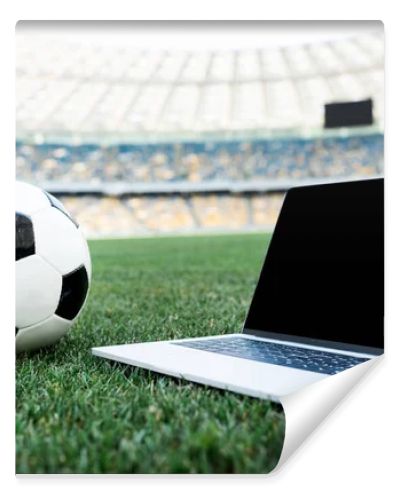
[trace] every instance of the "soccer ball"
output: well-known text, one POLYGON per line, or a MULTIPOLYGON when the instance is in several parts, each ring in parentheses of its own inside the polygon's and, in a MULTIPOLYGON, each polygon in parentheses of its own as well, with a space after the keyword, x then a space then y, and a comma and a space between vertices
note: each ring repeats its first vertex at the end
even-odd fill
POLYGON ((54 343, 66 334, 82 309, 87 296, 91 275, 91 262, 87 243, 78 226, 58 200, 53 196, 39 188, 23 182, 16 182, 16 352, 34 350, 54 343))

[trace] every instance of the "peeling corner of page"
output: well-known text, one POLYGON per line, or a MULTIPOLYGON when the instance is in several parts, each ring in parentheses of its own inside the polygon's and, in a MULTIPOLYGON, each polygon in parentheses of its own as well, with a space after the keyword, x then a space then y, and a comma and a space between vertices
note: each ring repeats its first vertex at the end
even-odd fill
POLYGON ((310 385, 296 392, 287 395, 281 398, 281 402, 285 416, 285 437, 282 452, 279 460, 273 472, 276 472, 300 446, 306 439, 346 396, 364 376, 368 372, 380 361, 383 356, 380 356, 369 361, 310 385))

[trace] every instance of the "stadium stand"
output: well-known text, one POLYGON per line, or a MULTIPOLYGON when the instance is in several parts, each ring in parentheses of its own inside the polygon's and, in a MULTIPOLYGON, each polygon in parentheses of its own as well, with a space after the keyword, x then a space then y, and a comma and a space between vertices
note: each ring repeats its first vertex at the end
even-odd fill
POLYGON ((299 178, 356 175, 363 176, 383 173, 383 136, 379 134, 354 137, 314 139, 310 140, 288 139, 246 142, 233 142, 185 143, 158 145, 121 145, 106 147, 91 145, 78 146, 17 144, 17 175, 21 178, 36 183, 55 180, 67 183, 80 182, 84 181, 95 184, 120 181, 135 182, 213 181, 222 179, 237 180, 275 178, 299 178))
POLYGON ((89 237, 124 236, 154 234, 256 230, 270 227, 275 223, 286 189, 295 184, 349 178, 363 178, 383 174, 383 102, 384 50, 382 33, 376 32, 351 38, 292 46, 237 50, 194 51, 186 50, 138 50, 127 47, 80 44, 58 40, 53 43, 31 35, 18 35, 16 79, 17 110, 16 178, 42 186, 59 196, 89 237), (374 121, 373 126, 331 131, 323 130, 324 103, 359 100, 372 98, 374 121))
POLYGON ((61 200, 73 217, 77 219, 87 235, 91 237, 103 237, 112 235, 118 237, 137 235, 170 234, 258 230, 269 229, 276 221, 283 199, 283 193, 256 193, 238 194, 203 193, 183 196, 177 195, 162 195, 150 196, 146 195, 117 197, 85 195, 81 196, 60 196, 61 200))

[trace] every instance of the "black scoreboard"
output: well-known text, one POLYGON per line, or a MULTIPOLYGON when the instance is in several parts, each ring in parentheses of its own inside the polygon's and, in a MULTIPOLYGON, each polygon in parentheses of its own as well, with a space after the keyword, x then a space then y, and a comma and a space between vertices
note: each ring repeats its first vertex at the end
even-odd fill
POLYGON ((371 125, 373 122, 373 103, 371 98, 366 100, 347 102, 341 102, 325 104, 325 128, 345 127, 371 125))

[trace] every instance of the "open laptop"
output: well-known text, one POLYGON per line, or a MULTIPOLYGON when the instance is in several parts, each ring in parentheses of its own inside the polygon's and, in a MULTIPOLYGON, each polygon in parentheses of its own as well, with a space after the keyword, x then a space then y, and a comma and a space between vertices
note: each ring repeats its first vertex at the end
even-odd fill
POLYGON ((253 396, 275 400, 304 386, 364 362, 383 353, 384 265, 383 178, 291 188, 287 193, 267 253, 245 322, 241 333, 176 340, 92 348, 95 355, 188 380, 253 396))

